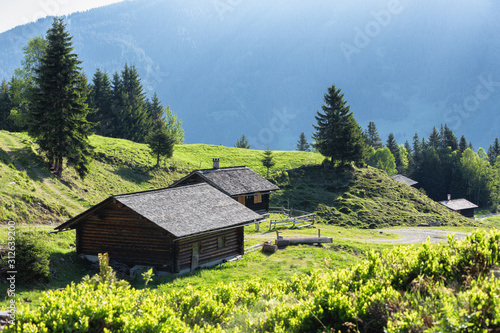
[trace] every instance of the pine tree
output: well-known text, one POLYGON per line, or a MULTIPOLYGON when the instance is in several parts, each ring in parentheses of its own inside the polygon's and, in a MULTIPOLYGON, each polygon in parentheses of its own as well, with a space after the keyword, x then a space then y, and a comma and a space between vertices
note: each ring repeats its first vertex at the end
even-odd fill
POLYGON ((151 151, 151 154, 157 158, 156 165, 159 168, 161 157, 168 158, 172 157, 174 148, 175 141, 172 135, 167 129, 163 119, 160 118, 155 121, 153 125, 153 129, 149 135, 147 136, 146 141, 151 151))
POLYGON ((297 149, 295 150, 302 151, 310 151, 310 144, 308 143, 305 135, 304 132, 302 132, 297 143, 297 149))
POLYGON ((441 148, 441 136, 437 130, 436 127, 433 127, 433 130, 429 138, 429 146, 430 146, 437 150, 437 149, 441 148))
POLYGON ((14 124, 10 118, 10 112, 14 105, 11 100, 9 94, 9 86, 6 80, 3 80, 0 86, 0 130, 12 131, 16 128, 14 124))
POLYGON ((442 137, 442 146, 446 148, 446 147, 450 147, 452 151, 454 151, 458 149, 458 141, 452 130, 445 124, 444 127, 442 137))
POLYGON ((383 147, 381 138, 380 137, 377 130, 376 126, 374 122, 370 121, 368 125, 367 130, 364 134, 365 142, 367 146, 371 146, 375 148, 375 149, 383 147))
POLYGON ((460 153, 463 153, 468 147, 467 141, 464 135, 462 135, 459 142, 458 149, 460 153))
POLYGON ((267 168, 267 178, 269 178, 269 169, 273 167, 275 165, 275 161, 273 159, 273 155, 271 150, 270 150, 268 146, 266 150, 264 153, 264 157, 262 160, 263 166, 267 168))
POLYGON ((33 106, 29 114, 29 133, 37 141, 41 150, 49 160, 56 174, 61 176, 63 169, 63 163, 65 159, 68 165, 73 166, 83 179, 88 172, 92 154, 88 138, 92 128, 86 119, 88 112, 88 107, 86 103, 87 83, 85 78, 80 72, 80 62, 73 50, 71 37, 67 31, 62 19, 55 18, 52 25, 47 34, 47 43, 46 51, 36 71, 35 84, 35 92, 33 96, 33 106))
POLYGON ((94 112, 88 115, 88 120, 96 124, 95 129, 96 134, 104 136, 111 136, 114 124, 116 120, 112 111, 112 90, 108 74, 97 69, 93 77, 93 81, 90 90, 91 88, 88 99, 89 106, 94 112))
POLYGON ((498 138, 495 138, 494 142, 493 144, 489 146, 488 153, 488 159, 491 165, 493 166, 497 160, 497 158, 500 154, 500 143, 498 138))
POLYGON ((319 152, 325 156, 330 157, 332 165, 338 162, 343 166, 351 162, 362 163, 364 159, 364 154, 365 144, 362 135, 362 131, 349 108, 344 100, 340 89, 336 89, 333 85, 324 96, 325 105, 322 105, 322 112, 318 111, 315 117, 318 125, 313 125, 316 131, 312 136, 315 141, 315 147, 319 152))
POLYGON ((247 139, 244 134, 243 134, 240 139, 237 140, 235 144, 235 147, 240 148, 246 149, 250 149, 250 145, 247 139))

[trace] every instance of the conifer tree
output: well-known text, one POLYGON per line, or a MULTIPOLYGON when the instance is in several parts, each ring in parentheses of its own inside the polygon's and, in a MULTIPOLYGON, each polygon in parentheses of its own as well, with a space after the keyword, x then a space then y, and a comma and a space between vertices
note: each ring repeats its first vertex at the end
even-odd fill
POLYGON ((458 149, 458 141, 452 130, 445 124, 444 126, 442 138, 442 144, 443 148, 450 147, 452 151, 454 151, 458 149))
POLYGON ((237 148, 250 149, 250 145, 245 135, 243 134, 240 139, 237 140, 235 144, 236 149, 237 148))
POLYGON ((9 94, 9 86, 6 80, 3 80, 0 86, 0 130, 14 131, 15 127, 10 117, 10 112, 14 105, 11 100, 9 94))
POLYGON ((325 105, 322 105, 322 112, 318 111, 315 117, 318 125, 313 125, 316 131, 313 135, 315 142, 315 147, 319 152, 325 156, 330 157, 332 165, 338 163, 345 165, 351 162, 362 163, 364 159, 365 144, 362 136, 362 132, 349 107, 344 100, 340 89, 337 89, 332 85, 324 96, 325 105))
POLYGON ((365 142, 367 146, 371 146, 375 148, 375 149, 383 147, 381 138, 380 137, 377 130, 376 126, 374 122, 370 121, 368 125, 367 130, 364 134, 365 142))
POLYGON ((96 124, 95 129, 96 134, 104 136, 111 136, 114 122, 116 121, 112 111, 112 93, 111 84, 107 73, 97 69, 94 74, 88 99, 89 107, 94 111, 88 115, 88 120, 96 124))
POLYGON ((151 151, 151 154, 156 157, 156 166, 159 167, 161 157, 168 158, 172 157, 174 148, 175 141, 171 133, 167 130, 165 122, 162 118, 158 118, 153 124, 153 128, 150 134, 147 136, 146 141, 151 151))
POLYGON ((459 142, 458 149, 460 153, 463 153, 468 147, 467 141, 464 135, 462 135, 459 142))
POLYGON ((52 25, 47 34, 47 48, 36 71, 35 84, 35 92, 33 96, 33 106, 29 113, 29 133, 37 141, 41 150, 48 159, 55 173, 61 177, 63 169, 63 163, 65 159, 68 165, 73 166, 83 179, 88 172, 92 154, 88 138, 91 131, 91 126, 87 120, 88 108, 86 103, 87 83, 85 78, 80 72, 80 62, 73 50, 71 37, 67 31, 62 19, 55 18, 52 25))
POLYGON ((429 141, 429 146, 432 147, 437 150, 437 149, 441 148, 441 136, 437 130, 436 127, 433 127, 433 129, 428 141, 429 141))
POLYGON ((269 145, 264 153, 264 157, 262 160, 263 166, 267 168, 267 178, 269 178, 269 169, 273 167, 275 165, 275 161, 274 161, 272 152, 269 148, 269 145))
POLYGON ((488 159, 491 165, 493 166, 497 160, 497 158, 500 154, 500 143, 498 138, 495 138, 494 142, 493 144, 489 146, 488 153, 488 159))
POLYGON ((308 143, 305 135, 304 132, 301 132, 299 139, 296 146, 298 151, 310 151, 310 144, 308 143))

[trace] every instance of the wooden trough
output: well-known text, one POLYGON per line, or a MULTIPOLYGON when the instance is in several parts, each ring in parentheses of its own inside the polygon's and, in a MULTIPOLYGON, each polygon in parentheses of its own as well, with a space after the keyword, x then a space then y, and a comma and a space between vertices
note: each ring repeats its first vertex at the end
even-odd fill
POLYGON ((279 247, 284 247, 290 245, 309 244, 332 243, 332 237, 321 237, 321 233, 319 228, 318 230, 318 236, 316 237, 312 237, 290 238, 282 238, 284 237, 279 235, 280 231, 276 230, 277 238, 275 241, 275 245, 279 247))

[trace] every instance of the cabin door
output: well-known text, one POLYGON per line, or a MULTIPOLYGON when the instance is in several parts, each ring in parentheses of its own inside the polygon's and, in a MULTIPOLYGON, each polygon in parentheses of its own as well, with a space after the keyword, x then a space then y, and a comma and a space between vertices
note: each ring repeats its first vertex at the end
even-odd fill
POLYGON ((191 267, 191 271, 194 271, 199 265, 200 244, 199 242, 198 242, 196 243, 194 243, 192 247, 192 254, 191 267))

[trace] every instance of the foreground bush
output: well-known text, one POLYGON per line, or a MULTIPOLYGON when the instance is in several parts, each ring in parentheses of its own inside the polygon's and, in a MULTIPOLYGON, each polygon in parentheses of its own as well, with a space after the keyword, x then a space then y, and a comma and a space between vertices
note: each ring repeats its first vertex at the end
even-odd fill
POLYGON ((460 242, 449 238, 447 243, 439 244, 426 243, 419 247, 400 247, 381 253, 371 252, 363 263, 346 270, 333 270, 326 267, 306 275, 295 276, 291 281, 283 281, 272 284, 253 281, 238 285, 230 283, 220 284, 217 288, 207 289, 189 287, 166 294, 160 295, 149 290, 135 290, 123 281, 118 281, 104 264, 100 275, 93 278, 85 278, 79 285, 71 284, 64 291, 47 292, 39 307, 31 309, 29 305, 19 305, 17 327, 8 327, 5 332, 25 331, 36 332, 104 332, 187 332, 194 331, 217 332, 225 331, 312 332, 331 331, 358 332, 475 332, 498 331, 500 327, 500 283, 493 275, 492 270, 499 261, 500 232, 496 230, 489 233, 478 231, 460 242))

